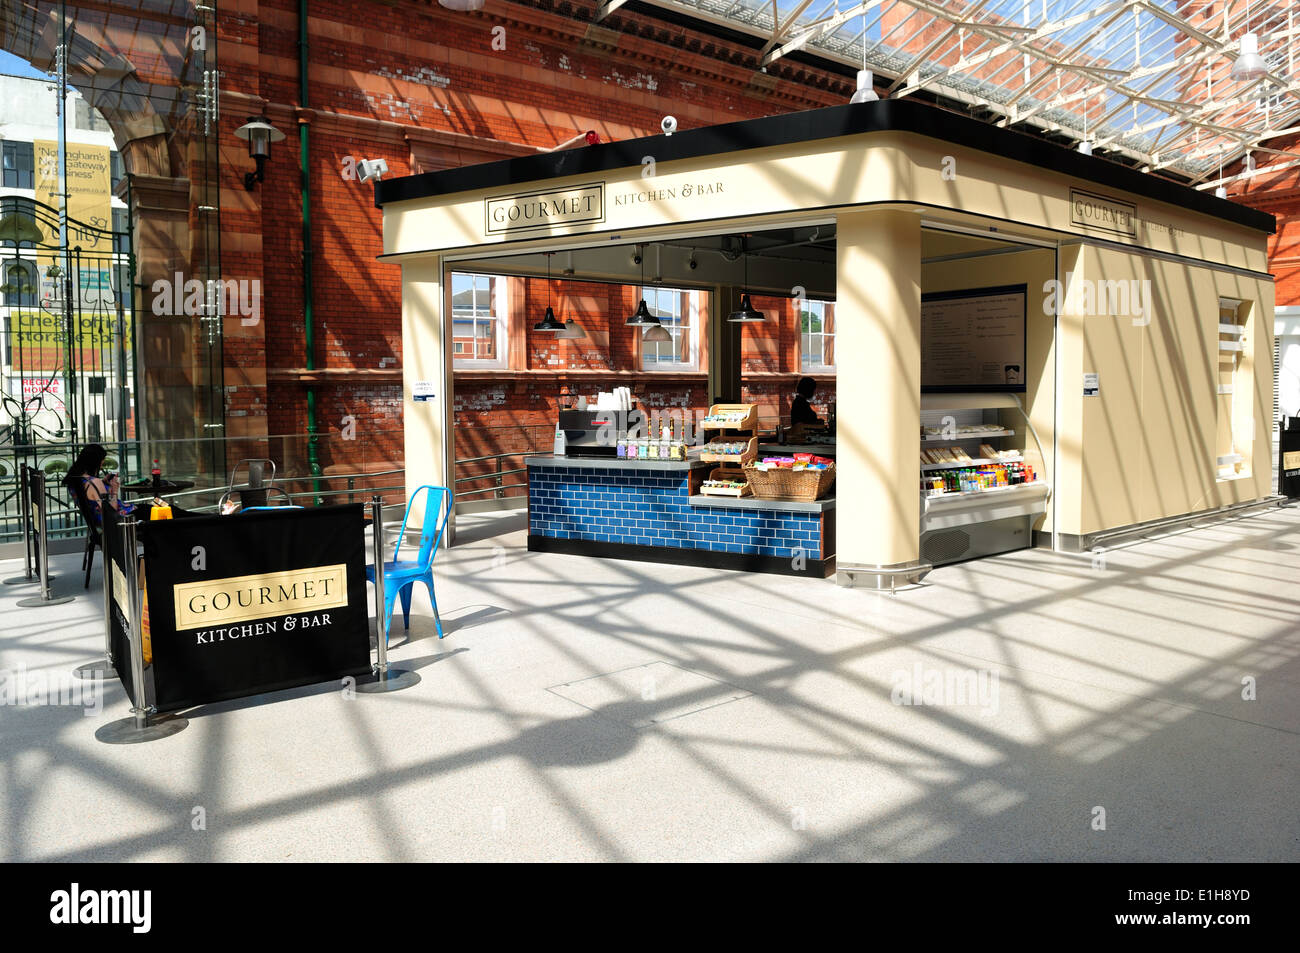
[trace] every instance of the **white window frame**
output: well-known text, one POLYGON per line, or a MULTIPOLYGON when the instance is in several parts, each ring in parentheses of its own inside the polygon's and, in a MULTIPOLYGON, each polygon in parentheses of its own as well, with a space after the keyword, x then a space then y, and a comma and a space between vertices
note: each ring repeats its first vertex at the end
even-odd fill
POLYGON ((466 272, 452 272, 449 281, 448 298, 451 308, 452 315, 450 344, 453 350, 453 369, 506 369, 509 365, 508 349, 510 313, 509 309, 508 280, 505 276, 466 272), (456 334, 456 309, 454 303, 457 276, 465 276, 475 279, 484 279, 495 283, 490 317, 485 318, 476 310, 470 319, 475 325, 482 320, 495 321, 496 357, 489 359, 455 354, 454 349, 456 334))
MULTIPOLYGON (((689 360, 660 361, 648 362, 647 355, 652 348, 657 356, 659 343, 641 341, 641 370, 646 373, 693 371, 699 370, 699 337, 702 314, 702 295, 699 291, 676 288, 652 287, 648 286, 640 289, 643 297, 657 302, 660 294, 669 293, 676 296, 679 301, 685 298, 685 317, 688 324, 681 330, 689 336, 689 360), (650 293, 654 293, 653 300, 650 293)), ((673 353, 678 352, 675 339, 673 353)), ((643 336, 646 330, 637 328, 643 336)), ((671 333, 673 327, 664 325, 671 333)))
POLYGON ((801 372, 834 372, 836 368, 836 363, 824 363, 825 349, 825 338, 830 337, 833 342, 837 335, 837 331, 825 332, 825 307, 828 303, 834 308, 835 302, 816 299, 797 299, 798 336, 799 348, 799 363, 801 372), (820 342, 819 359, 816 363, 808 363, 804 347, 805 332, 802 331, 802 315, 809 304, 822 305, 821 315, 823 331, 806 333, 816 336, 820 342))

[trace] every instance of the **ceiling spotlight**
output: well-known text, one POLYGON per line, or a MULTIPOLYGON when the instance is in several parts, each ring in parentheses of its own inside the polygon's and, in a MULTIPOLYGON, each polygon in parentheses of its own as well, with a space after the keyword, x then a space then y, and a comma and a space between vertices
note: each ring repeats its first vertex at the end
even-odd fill
POLYGON ((1222 199, 1227 199, 1228 195, 1226 186, 1220 185, 1215 190, 1215 197, 1222 199))
POLYGON ((1265 76, 1267 72, 1267 65, 1258 52, 1258 36, 1253 33, 1246 33, 1241 37, 1239 55, 1232 67, 1230 75, 1232 79, 1241 82, 1249 82, 1257 80, 1265 76))
POLYGON ((873 71, 866 69, 862 69, 857 72, 857 87, 850 100, 850 104, 879 101, 879 97, 873 87, 873 71))
POLYGON ((1247 153, 1245 159, 1245 169, 1246 173, 1250 174, 1255 172, 1257 167, 1256 165, 1256 161, 1252 153, 1247 153))
POLYGON ((1078 143, 1077 150, 1078 152, 1084 155, 1091 156, 1093 153, 1093 147, 1091 142, 1087 140, 1083 140, 1078 143))
POLYGON ((359 181, 363 183, 371 181, 379 181, 389 170, 385 158, 362 160, 356 164, 359 181))
POLYGON ((481 10, 485 4, 485 0, 438 0, 439 4, 445 8, 460 12, 481 10))

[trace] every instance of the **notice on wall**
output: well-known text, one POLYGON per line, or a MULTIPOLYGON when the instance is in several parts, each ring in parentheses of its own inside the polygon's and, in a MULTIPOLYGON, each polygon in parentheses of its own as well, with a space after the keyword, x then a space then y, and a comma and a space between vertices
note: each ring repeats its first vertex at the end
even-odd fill
POLYGON ((1085 373, 1083 376, 1083 396, 1099 396, 1099 373, 1085 373))
POLYGON ((413 383, 412 397, 415 402, 426 402, 430 401, 435 397, 434 382, 430 381, 420 380, 413 383))
POLYGON ((1025 392, 1025 339, 1027 286, 1022 284, 921 295, 921 348, 922 393, 946 393, 968 391, 1025 392))

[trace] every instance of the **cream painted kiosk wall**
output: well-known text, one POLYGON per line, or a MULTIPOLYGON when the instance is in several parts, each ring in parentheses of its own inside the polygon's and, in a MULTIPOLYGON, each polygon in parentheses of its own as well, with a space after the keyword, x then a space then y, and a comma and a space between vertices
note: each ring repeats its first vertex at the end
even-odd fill
MULTIPOLYGON (((384 256, 402 266, 407 484, 450 481, 452 386, 441 270, 456 260, 834 221, 837 235, 838 407, 838 582, 890 587, 918 578, 930 569, 919 550, 918 454, 921 444, 921 295, 968 281, 950 269, 921 265, 923 228, 1023 241, 1037 250, 1015 268, 1044 279, 1028 286, 1025 409, 1043 446, 1043 467, 1053 495, 1035 528, 1064 547, 1083 548, 1098 532, 1268 497, 1268 440, 1272 400, 1273 289, 1264 251, 1272 217, 1119 165, 907 100, 830 108, 379 182, 375 200, 384 210, 384 256), (434 397, 418 401, 416 383, 433 381, 434 397)), ((992 257, 974 286, 1005 284, 992 257)))

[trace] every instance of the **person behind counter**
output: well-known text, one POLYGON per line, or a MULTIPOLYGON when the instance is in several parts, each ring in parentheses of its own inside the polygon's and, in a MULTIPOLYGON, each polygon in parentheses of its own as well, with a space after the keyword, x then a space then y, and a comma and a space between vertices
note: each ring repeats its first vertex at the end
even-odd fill
POLYGON ((823 422, 817 415, 811 406, 810 401, 816 391, 817 383, 813 378, 805 376, 800 379, 796 387, 796 394, 792 402, 791 411, 791 427, 823 427, 823 422))
MULTIPOLYGON (((90 504, 89 508, 94 517, 97 527, 103 527, 102 508, 106 501, 119 516, 135 515, 137 519, 148 520, 154 507, 166 506, 162 500, 155 497, 153 501, 139 501, 131 503, 119 499, 120 480, 117 474, 110 474, 106 480, 98 475, 108 452, 101 444, 86 445, 71 466, 63 482, 70 492, 82 494, 90 504)), ((192 516, 173 504, 171 509, 174 516, 192 516)))

